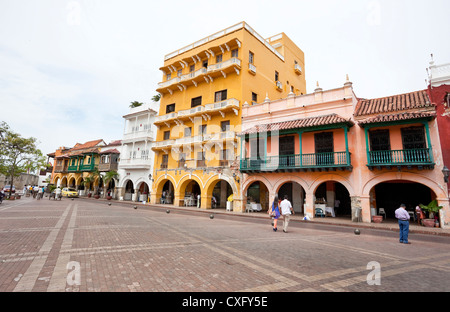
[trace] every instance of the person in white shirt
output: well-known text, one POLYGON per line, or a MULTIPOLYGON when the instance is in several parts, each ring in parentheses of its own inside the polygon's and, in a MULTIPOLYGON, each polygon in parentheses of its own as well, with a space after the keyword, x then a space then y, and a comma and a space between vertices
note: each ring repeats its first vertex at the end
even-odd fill
POLYGON ((287 230, 291 214, 295 214, 292 206, 290 201, 288 200, 288 196, 286 195, 284 195, 284 199, 285 200, 281 201, 280 207, 281 209, 281 213, 283 216, 283 232, 287 233, 287 230))

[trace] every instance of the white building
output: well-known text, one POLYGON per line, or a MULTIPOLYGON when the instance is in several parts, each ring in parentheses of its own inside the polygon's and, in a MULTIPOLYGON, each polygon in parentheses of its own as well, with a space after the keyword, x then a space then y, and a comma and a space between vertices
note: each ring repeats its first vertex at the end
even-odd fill
POLYGON ((144 202, 148 200, 152 185, 152 174, 154 159, 154 152, 151 150, 155 140, 156 128, 153 124, 157 113, 155 110, 151 109, 149 104, 144 104, 137 107, 131 108, 129 113, 123 116, 125 120, 124 133, 119 163, 119 199, 144 202))

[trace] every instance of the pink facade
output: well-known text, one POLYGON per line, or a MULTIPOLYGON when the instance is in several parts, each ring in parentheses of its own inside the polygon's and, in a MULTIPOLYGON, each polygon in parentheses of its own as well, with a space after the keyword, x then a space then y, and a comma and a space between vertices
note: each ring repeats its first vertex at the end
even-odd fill
POLYGON ((353 92, 352 83, 347 80, 343 87, 324 91, 318 87, 314 93, 298 96, 291 94, 285 99, 271 101, 267 99, 262 103, 254 105, 243 104, 241 142, 242 154, 240 166, 244 178, 242 182, 243 194, 254 197, 258 189, 264 191, 259 199, 267 208, 276 195, 288 194, 296 211, 314 219, 317 207, 333 207, 337 198, 342 204, 337 210, 337 215, 371 223, 372 215, 379 214, 381 207, 387 212, 387 216, 392 218, 393 212, 402 203, 407 203, 409 210, 420 203, 428 204, 428 200, 437 199, 439 204, 445 207, 440 212, 440 226, 445 227, 449 221, 448 190, 442 187, 443 181, 442 174, 443 162, 435 111, 424 91, 372 100, 358 99, 353 92), (251 140, 257 140, 256 135, 261 138, 258 144, 251 140), (417 141, 410 144, 410 137, 417 141), (259 147, 259 152, 255 152, 255 147, 259 147), (389 147, 383 149, 383 144, 389 147))

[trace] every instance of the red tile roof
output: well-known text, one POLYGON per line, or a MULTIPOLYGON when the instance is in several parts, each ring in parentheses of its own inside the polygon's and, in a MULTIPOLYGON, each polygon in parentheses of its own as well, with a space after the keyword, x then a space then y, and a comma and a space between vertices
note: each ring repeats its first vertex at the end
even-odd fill
POLYGON ((239 134, 242 135, 253 133, 256 133, 294 129, 313 127, 323 125, 335 124, 339 124, 343 123, 354 124, 349 120, 345 119, 337 114, 330 114, 321 116, 298 119, 290 121, 281 122, 273 123, 269 124, 257 125, 249 129, 243 131, 239 134))
POLYGON ((101 151, 100 154, 120 154, 120 152, 116 149, 107 149, 109 150, 101 151))
POLYGON ((100 143, 105 142, 101 139, 97 140, 95 140, 86 142, 82 144, 78 143, 71 149, 71 151, 78 150, 82 149, 91 148, 98 145, 100 143))
POLYGON ((359 99, 359 100, 356 106, 354 115, 359 116, 402 111, 413 109, 417 110, 418 109, 425 108, 433 106, 427 94, 426 90, 421 90, 408 93, 396 95, 373 99, 359 99))
POLYGON ((436 113, 433 111, 430 111, 426 112, 404 112, 396 114, 379 115, 372 117, 367 118, 357 121, 361 125, 373 123, 390 122, 390 121, 407 120, 414 119, 431 117, 435 117, 436 113))

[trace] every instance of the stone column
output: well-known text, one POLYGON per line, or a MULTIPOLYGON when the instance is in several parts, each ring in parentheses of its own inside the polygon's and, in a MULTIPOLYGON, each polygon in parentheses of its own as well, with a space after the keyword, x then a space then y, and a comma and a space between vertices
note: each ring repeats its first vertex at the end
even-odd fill
POLYGON ((304 215, 307 216, 312 219, 313 217, 314 219, 314 206, 315 198, 314 193, 308 193, 307 191, 305 198, 304 211, 304 215))

